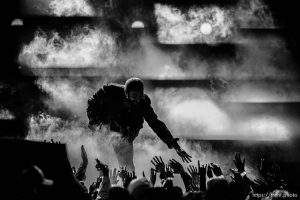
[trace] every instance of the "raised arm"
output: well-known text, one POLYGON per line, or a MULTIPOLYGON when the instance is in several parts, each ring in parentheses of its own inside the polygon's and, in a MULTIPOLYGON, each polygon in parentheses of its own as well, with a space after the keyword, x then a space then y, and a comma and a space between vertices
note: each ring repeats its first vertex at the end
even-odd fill
POLYGON ((103 89, 104 88, 101 88, 93 95, 88 99, 87 108, 87 114, 89 121, 89 128, 92 129, 93 129, 93 126, 95 126, 99 124, 100 122, 101 112, 103 101, 103 97, 105 93, 103 89))
POLYGON ((158 118, 151 105, 151 101, 149 97, 145 95, 144 103, 143 107, 144 117, 147 122, 152 129, 157 135, 170 149, 173 148, 175 149, 178 155, 182 158, 183 162, 190 162, 191 160, 191 156, 187 154, 184 150, 183 151, 176 141, 180 140, 178 138, 174 138, 169 130, 165 124, 165 123, 158 119, 158 118))

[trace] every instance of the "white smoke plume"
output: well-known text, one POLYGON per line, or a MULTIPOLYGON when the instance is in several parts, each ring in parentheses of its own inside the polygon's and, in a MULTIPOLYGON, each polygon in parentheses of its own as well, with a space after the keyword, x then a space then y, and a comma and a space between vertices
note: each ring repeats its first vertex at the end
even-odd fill
POLYGON ((45 79, 40 79, 36 82, 41 88, 43 90, 50 94, 50 99, 47 100, 47 104, 50 110, 54 111, 61 110, 69 111, 73 116, 74 118, 78 118, 82 121, 87 122, 87 116, 85 112, 87 107, 87 101, 89 97, 93 92, 92 88, 90 88, 81 83, 77 83, 62 79, 53 81, 49 79, 43 78, 45 79), (80 85, 79 87, 76 85, 80 85))
POLYGON ((39 15, 56 16, 60 17, 81 16, 95 16, 98 14, 95 10, 89 3, 87 0, 24 0, 23 5, 22 3, 23 12, 27 14, 34 15, 39 15))
POLYGON ((222 42, 230 42, 232 37, 236 34, 238 28, 276 28, 272 14, 269 8, 263 1, 259 0, 250 1, 244 0, 239 0, 236 5, 222 8, 218 6, 191 7, 185 14, 179 9, 172 6, 159 4, 155 4, 155 13, 159 29, 158 32, 158 38, 161 43, 180 44, 193 43, 203 43, 214 44, 222 42))
POLYGON ((181 136, 183 135, 187 138, 195 139, 226 140, 289 140, 293 133, 292 126, 287 120, 283 120, 280 116, 269 116, 267 110, 259 112, 250 107, 236 106, 232 105, 228 108, 225 104, 215 99, 206 91, 199 89, 163 89, 155 91, 154 98, 157 103, 157 107, 162 110, 163 115, 173 131, 174 135, 181 136))
POLYGON ((234 27, 231 14, 229 10, 225 10, 220 8, 216 6, 199 8, 191 8, 186 14, 181 12, 180 10, 170 6, 158 4, 155 4, 155 12, 159 28, 158 33, 158 38, 161 43, 181 44, 184 43, 214 43, 227 41, 231 35, 234 27), (202 26, 204 23, 211 27, 211 31, 205 32, 202 26))
POLYGON ((72 68, 81 67, 95 67, 104 68, 115 64, 116 60, 117 48, 113 36, 101 29, 94 29, 87 26, 72 29, 69 34, 63 37, 57 32, 46 33, 42 31, 37 31, 33 40, 28 45, 24 45, 20 52, 18 60, 21 64, 35 68, 60 67, 68 67, 72 68))
POLYGON ((93 8, 91 6, 87 1, 88 0, 52 0, 49 5, 50 10, 50 14, 57 16, 95 16, 96 13, 95 13, 93 8))
POLYGON ((269 7, 265 4, 263 0, 239 0, 237 4, 233 9, 234 9, 236 22, 238 27, 243 28, 264 28, 269 29, 276 28, 276 25, 273 16, 269 7))
MULTIPOLYGON (((37 116, 32 116, 30 119, 30 132, 27 138, 28 140, 41 141, 47 140, 48 142, 51 140, 67 144, 67 148, 71 165, 77 167, 81 161, 80 150, 80 146, 84 145, 88 156, 89 164, 87 170, 87 176, 86 185, 88 186, 98 178, 98 173, 95 168, 95 158, 99 158, 104 163, 108 164, 111 169, 115 167, 118 168, 117 160, 112 148, 111 144, 113 141, 111 135, 104 129, 99 132, 92 134, 89 129, 84 128, 75 121, 65 121, 59 118, 44 114, 37 116)), ((154 167, 149 161, 155 156, 161 156, 166 164, 170 159, 174 158, 180 162, 185 168, 189 165, 182 162, 174 150, 167 149, 166 145, 159 141, 151 139, 143 139, 143 131, 134 143, 134 161, 136 168, 136 175, 141 178, 143 170, 149 178, 150 167, 154 167)), ((201 160, 201 164, 205 164, 213 162, 219 164, 222 168, 225 175, 227 175, 229 170, 233 165, 231 161, 233 157, 233 153, 232 155, 211 150, 210 145, 201 146, 198 144, 191 144, 181 140, 180 145, 193 156, 193 163, 196 167, 197 160, 201 160)), ((175 176, 175 185, 181 186, 183 189, 183 182, 179 176, 175 176)), ((256 173, 250 166, 248 166, 247 172, 252 175, 256 173)), ((159 185, 159 181, 157 181, 157 185, 159 185)))
POLYGON ((254 81, 247 82, 237 81, 229 84, 225 92, 224 92, 218 96, 220 101, 225 102, 242 103, 242 102, 253 103, 257 103, 280 102, 300 102, 299 86, 293 82, 289 83, 288 82, 280 81, 278 83, 263 81, 259 83, 255 83, 254 81))
POLYGON ((252 36, 239 35, 232 38, 236 45, 236 55, 232 55, 232 58, 226 58, 216 59, 208 58, 194 52, 192 56, 185 48, 180 48, 171 52, 156 46, 151 37, 144 36, 139 39, 139 47, 122 51, 117 47, 115 39, 109 34, 104 32, 97 28, 90 29, 86 27, 79 30, 76 35, 74 32, 66 37, 61 37, 57 32, 48 35, 39 33, 35 37, 28 45, 24 45, 19 55, 19 63, 34 68, 71 68, 78 68, 101 69, 107 71, 85 71, 86 74, 91 75, 111 76, 116 78, 126 76, 140 76, 141 78, 162 79, 205 79, 211 76, 221 79, 230 80, 262 80, 266 79, 283 80, 292 80, 297 78, 295 63, 288 50, 286 44, 282 38, 273 36, 267 36, 260 38, 252 36))

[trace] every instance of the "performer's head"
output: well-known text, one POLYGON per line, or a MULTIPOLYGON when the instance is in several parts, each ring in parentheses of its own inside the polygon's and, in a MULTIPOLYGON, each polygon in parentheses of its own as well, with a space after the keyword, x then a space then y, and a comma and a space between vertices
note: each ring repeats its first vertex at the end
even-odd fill
POLYGON ((138 104, 144 97, 144 85, 141 79, 134 77, 128 79, 125 84, 125 92, 128 99, 128 100, 134 104, 138 104))

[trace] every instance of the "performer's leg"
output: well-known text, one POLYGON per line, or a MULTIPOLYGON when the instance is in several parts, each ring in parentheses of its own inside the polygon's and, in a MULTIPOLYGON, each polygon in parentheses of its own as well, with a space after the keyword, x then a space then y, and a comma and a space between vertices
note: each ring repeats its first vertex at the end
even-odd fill
POLYGON ((117 157, 120 168, 121 167, 126 165, 128 171, 134 171, 135 169, 133 162, 133 143, 130 143, 125 139, 121 137, 114 137, 112 143, 112 145, 117 157))

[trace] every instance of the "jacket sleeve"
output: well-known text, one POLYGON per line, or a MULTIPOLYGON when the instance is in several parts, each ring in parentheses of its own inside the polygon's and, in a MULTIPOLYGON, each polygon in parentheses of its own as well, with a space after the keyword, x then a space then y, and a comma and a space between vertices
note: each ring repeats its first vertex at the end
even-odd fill
POLYGON ((174 139, 171 133, 167 127, 166 127, 165 123, 158 119, 158 118, 151 105, 151 101, 149 97, 146 95, 145 94, 144 105, 144 117, 148 124, 161 140, 170 148, 172 148, 172 144, 174 139))
POLYGON ((92 125, 97 125, 102 121, 101 118, 101 114, 103 107, 103 98, 105 94, 105 92, 103 88, 101 88, 92 96, 88 99, 87 111, 87 115, 89 120, 89 124, 92 125))

